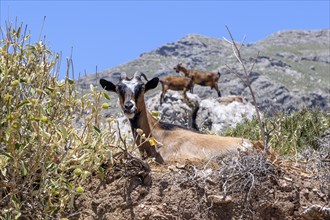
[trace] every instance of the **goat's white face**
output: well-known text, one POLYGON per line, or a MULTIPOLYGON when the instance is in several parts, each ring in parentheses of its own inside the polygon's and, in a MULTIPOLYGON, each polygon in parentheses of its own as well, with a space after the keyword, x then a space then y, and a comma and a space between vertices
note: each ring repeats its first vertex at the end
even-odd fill
POLYGON ((103 88, 109 91, 116 92, 119 98, 119 102, 123 112, 127 118, 132 119, 136 117, 145 108, 144 99, 144 93, 151 89, 155 88, 157 86, 159 79, 156 77, 146 83, 142 82, 141 77, 141 73, 136 72, 131 80, 126 78, 121 80, 116 86, 112 83, 106 80, 102 79, 101 78, 100 82, 103 88))
POLYGON ((130 119, 134 118, 136 113, 138 112, 138 104, 139 98, 143 100, 144 84, 140 81, 139 81, 134 78, 134 79, 130 81, 128 80, 124 80, 120 82, 117 86, 117 92, 119 95, 119 99, 121 107, 126 117, 130 119))

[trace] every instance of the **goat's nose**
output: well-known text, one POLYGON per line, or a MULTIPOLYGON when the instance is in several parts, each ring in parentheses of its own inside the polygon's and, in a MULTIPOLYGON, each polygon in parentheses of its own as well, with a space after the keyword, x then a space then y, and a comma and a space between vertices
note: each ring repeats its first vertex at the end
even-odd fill
POLYGON ((132 102, 126 102, 124 105, 125 109, 129 110, 133 108, 133 106, 134 106, 132 102))

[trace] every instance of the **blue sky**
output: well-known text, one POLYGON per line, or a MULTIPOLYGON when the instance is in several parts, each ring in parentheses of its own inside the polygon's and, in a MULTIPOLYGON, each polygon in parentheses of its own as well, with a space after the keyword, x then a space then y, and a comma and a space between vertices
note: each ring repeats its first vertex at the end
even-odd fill
POLYGON ((40 33, 44 17, 47 16, 42 31, 42 36, 46 36, 46 42, 52 51, 63 53, 61 73, 60 77, 64 77, 65 69, 65 59, 70 56, 71 48, 73 48, 73 56, 75 75, 87 73, 95 73, 96 67, 101 71, 127 62, 137 58, 142 53, 150 51, 168 43, 176 41, 185 36, 194 33, 217 38, 228 37, 225 26, 229 26, 236 40, 240 40, 246 35, 246 43, 252 43, 264 38, 273 33, 281 30, 296 29, 311 30, 329 28, 330 1, 248 1, 62 1, 10 1, 0 0, 1 20, 1 27, 4 28, 5 21, 15 22, 17 16, 19 23, 27 24, 32 36, 32 41, 37 41, 40 33))

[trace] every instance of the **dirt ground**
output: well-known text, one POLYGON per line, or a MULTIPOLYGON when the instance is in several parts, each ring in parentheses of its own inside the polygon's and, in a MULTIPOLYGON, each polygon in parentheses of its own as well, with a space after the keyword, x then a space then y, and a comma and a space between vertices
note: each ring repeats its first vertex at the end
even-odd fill
POLYGON ((152 219, 156 220, 193 219, 289 219, 330 219, 330 153, 312 152, 305 155, 295 160, 280 158, 265 159, 262 154, 254 153, 243 155, 231 155, 206 162, 190 162, 159 165, 149 162, 151 170, 138 162, 127 160, 119 165, 115 165, 108 171, 105 179, 101 181, 97 176, 93 177, 84 185, 86 192, 75 199, 76 211, 68 214, 67 219, 152 219))

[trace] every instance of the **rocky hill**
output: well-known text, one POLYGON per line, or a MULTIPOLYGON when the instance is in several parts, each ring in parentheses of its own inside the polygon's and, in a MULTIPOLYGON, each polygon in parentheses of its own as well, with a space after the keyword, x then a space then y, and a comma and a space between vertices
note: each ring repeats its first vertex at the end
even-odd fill
MULTIPOLYGON (((285 111, 296 110, 305 106, 310 107, 318 106, 324 109, 329 109, 330 91, 330 29, 310 31, 294 30, 277 32, 258 42, 254 43, 243 44, 241 48, 242 55, 249 68, 254 62, 256 64, 250 76, 253 88, 256 94, 258 103, 262 111, 273 113, 278 110, 285 111)), ((176 64, 181 63, 191 69, 209 70, 215 72, 219 70, 222 74, 218 84, 223 96, 236 95, 244 96, 251 101, 251 97, 247 88, 235 74, 227 66, 238 73, 242 72, 241 67, 234 57, 230 44, 223 39, 212 38, 195 34, 191 34, 175 42, 169 43, 149 52, 141 54, 139 58, 125 64, 94 74, 88 75, 78 80, 78 84, 81 90, 89 89, 89 84, 98 85, 98 78, 105 78, 116 81, 117 72, 125 72, 130 76, 136 71, 144 72, 148 77, 157 76, 161 78, 168 75, 179 75, 172 69, 176 64)), ((196 86, 194 92, 202 99, 216 97, 216 92, 206 87, 196 86)), ((158 91, 154 91, 150 96, 154 96, 158 91)))

